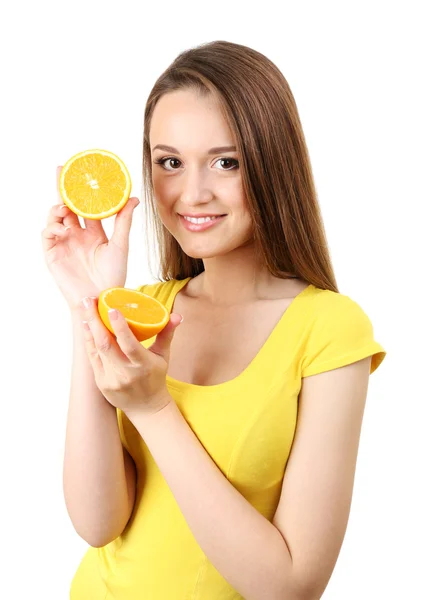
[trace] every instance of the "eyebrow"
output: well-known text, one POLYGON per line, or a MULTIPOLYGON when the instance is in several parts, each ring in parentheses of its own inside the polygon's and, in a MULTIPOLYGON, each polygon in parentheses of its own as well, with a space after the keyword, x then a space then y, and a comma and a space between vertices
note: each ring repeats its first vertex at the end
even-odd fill
MULTIPOLYGON (((236 151, 236 146, 220 146, 222 147, 217 147, 211 148, 208 152, 208 154, 214 154, 224 152, 232 151, 236 151)), ((153 148, 152 152, 154 152, 154 150, 159 149, 169 152, 174 152, 172 153, 180 154, 179 150, 171 146, 166 145, 162 144, 158 144, 153 148)))

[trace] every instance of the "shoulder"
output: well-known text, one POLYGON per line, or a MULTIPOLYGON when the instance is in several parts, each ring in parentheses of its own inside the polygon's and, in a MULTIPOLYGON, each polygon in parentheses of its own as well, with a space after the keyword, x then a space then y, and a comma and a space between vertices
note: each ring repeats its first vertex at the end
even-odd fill
POLYGON ((173 279, 163 281, 159 281, 152 283, 147 283, 137 287, 136 290, 155 298, 169 308, 178 292, 187 284, 191 277, 189 277, 181 280, 173 279))
POLYGON ((161 296, 162 297, 169 294, 176 284, 177 280, 173 279, 171 280, 163 281, 159 281, 152 283, 147 283, 137 287, 136 290, 161 300, 161 296))
POLYGON ((370 318, 360 304, 347 295, 329 290, 315 288, 314 293, 315 299, 313 303, 312 316, 313 322, 316 326, 316 330, 318 333, 329 330, 332 326, 333 330, 342 332, 351 329, 358 329, 360 326, 365 333, 372 333, 372 324, 370 318))
POLYGON ((340 367, 372 355, 371 373, 380 365, 386 354, 383 347, 374 339, 374 329, 370 318, 360 304, 347 295, 329 290, 314 288, 313 293, 314 298, 307 315, 307 320, 302 367, 302 377, 312 375, 327 370, 340 367))

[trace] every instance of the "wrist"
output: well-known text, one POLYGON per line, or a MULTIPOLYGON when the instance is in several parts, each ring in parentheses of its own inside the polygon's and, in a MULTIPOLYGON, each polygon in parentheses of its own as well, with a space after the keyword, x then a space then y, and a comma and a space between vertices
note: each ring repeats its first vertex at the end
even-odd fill
POLYGON ((171 407, 175 404, 171 395, 167 391, 161 395, 150 401, 150 407, 143 406, 132 409, 121 409, 126 416, 138 430, 142 434, 143 430, 156 422, 165 413, 171 410, 171 407))
MULTIPOLYGON (((82 295, 81 299, 77 302, 73 304, 69 304, 69 306, 70 312, 73 317, 79 318, 81 315, 81 311, 83 307, 81 303, 81 300, 86 296, 82 295)), ((97 299, 100 295, 96 296, 88 296, 93 299, 97 299)))

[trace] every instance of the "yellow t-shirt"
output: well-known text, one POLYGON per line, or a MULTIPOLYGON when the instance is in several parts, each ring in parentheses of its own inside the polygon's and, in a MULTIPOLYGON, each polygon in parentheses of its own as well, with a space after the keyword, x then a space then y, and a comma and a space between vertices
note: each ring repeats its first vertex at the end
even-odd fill
MULTIPOLYGON (((295 297, 256 356, 243 372, 234 379, 213 386, 200 386, 179 381, 167 376, 167 387, 183 415, 208 453, 235 488, 268 520, 272 521, 280 498, 282 482, 295 431, 301 378, 344 366, 372 355, 371 373, 377 369, 386 355, 383 347, 374 340, 371 322, 359 305, 345 295, 310 285, 295 297)), ((122 443, 134 459, 137 470, 137 489, 134 510, 125 530, 116 540, 101 548, 89 548, 83 558, 71 584, 70 600, 236 600, 242 598, 212 565, 196 541, 175 499, 142 438, 121 410, 117 410, 118 421, 122 443)), ((137 289, 155 297, 171 310, 176 295, 191 278, 143 285, 137 289)), ((154 342, 154 337, 141 342, 146 348, 154 342)))

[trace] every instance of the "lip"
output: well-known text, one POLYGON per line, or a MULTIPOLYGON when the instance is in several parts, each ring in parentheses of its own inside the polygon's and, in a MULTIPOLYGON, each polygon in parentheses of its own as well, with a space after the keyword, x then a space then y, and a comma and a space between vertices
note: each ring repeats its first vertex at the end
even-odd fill
POLYGON ((184 228, 189 231, 196 232, 203 231, 217 225, 225 219, 227 215, 220 216, 214 220, 208 221, 206 223, 196 224, 186 220, 181 214, 179 216, 180 221, 184 228))
POLYGON ((221 216, 225 216, 225 215, 210 213, 212 214, 206 214, 208 213, 202 214, 183 214, 177 213, 181 216, 184 216, 194 218, 200 218, 209 217, 216 216, 214 217, 221 216))

